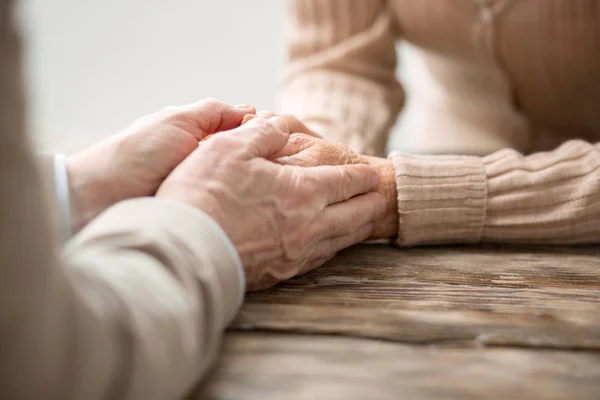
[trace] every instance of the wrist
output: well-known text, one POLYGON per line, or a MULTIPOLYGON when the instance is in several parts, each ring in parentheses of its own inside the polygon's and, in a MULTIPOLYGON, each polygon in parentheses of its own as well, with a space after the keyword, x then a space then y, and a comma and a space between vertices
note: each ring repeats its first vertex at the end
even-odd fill
POLYGON ((392 160, 377 157, 363 156, 366 162, 378 172, 380 180, 377 190, 377 192, 383 195, 386 200, 387 206, 387 210, 386 214, 375 222, 374 231, 369 239, 375 239, 392 238, 397 236, 399 228, 399 221, 395 172, 394 166, 392 160))
POLYGON ((106 170, 102 164, 101 159, 95 156, 95 149, 92 148, 73 155, 67 158, 67 170, 69 182, 69 189, 71 220, 71 228, 74 233, 78 231, 112 204, 110 187, 107 183, 107 177, 101 172, 106 170))

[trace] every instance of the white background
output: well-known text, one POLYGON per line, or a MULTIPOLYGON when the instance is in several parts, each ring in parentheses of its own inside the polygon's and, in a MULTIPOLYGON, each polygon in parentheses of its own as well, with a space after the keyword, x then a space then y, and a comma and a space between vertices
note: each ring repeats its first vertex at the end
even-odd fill
POLYGON ((283 32, 285 0, 22 0, 20 5, 22 26, 27 42, 27 72, 30 96, 31 127, 42 148, 49 151, 73 151, 118 131, 136 118, 167 105, 180 104, 211 96, 233 103, 252 103, 262 109, 273 109, 284 58, 283 32))

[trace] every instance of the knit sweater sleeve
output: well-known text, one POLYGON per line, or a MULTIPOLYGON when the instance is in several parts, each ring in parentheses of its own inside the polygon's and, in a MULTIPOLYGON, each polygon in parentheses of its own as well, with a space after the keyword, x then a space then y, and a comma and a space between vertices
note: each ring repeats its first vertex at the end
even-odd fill
POLYGON ((279 98, 279 111, 294 115, 304 121, 311 128, 329 139, 343 142, 358 152, 381 156, 385 151, 389 132, 403 104, 403 92, 395 74, 396 64, 395 41, 392 21, 387 1, 341 0, 288 0, 287 29, 288 62, 286 66, 283 88, 279 98))
POLYGON ((395 164, 400 224, 397 244, 404 246, 424 244, 490 242, 507 243, 580 244, 600 243, 600 145, 575 140, 567 142, 552 152, 543 152, 524 156, 513 150, 505 149, 485 157, 457 156, 419 156, 395 153, 390 156, 395 164))

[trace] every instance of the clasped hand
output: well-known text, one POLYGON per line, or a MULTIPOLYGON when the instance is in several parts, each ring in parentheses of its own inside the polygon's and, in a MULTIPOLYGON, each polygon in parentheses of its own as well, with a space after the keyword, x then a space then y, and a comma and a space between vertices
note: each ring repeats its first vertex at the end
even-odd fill
POLYGON ((378 170, 360 157, 345 161, 308 163, 301 161, 319 148, 314 141, 309 147, 304 138, 312 136, 289 134, 307 129, 294 118, 271 115, 257 117, 243 124, 245 116, 256 112, 252 106, 231 106, 216 100, 204 100, 187 106, 171 107, 138 120, 123 132, 69 158, 68 164, 75 228, 81 227, 111 205, 126 199, 155 195, 159 197, 185 203, 202 210, 213 218, 227 234, 238 252, 244 266, 248 290, 260 290, 322 265, 340 250, 373 236, 377 229, 377 222, 384 218, 389 208, 387 198, 382 194, 378 170))

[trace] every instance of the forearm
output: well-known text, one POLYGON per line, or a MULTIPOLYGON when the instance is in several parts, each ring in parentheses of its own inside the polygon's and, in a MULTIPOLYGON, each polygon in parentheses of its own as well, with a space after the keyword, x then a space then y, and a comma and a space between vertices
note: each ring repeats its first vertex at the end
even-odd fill
MULTIPOLYGON (((190 206, 160 199, 139 199, 120 203, 95 220, 68 244, 65 257, 77 296, 72 301, 71 307, 80 311, 65 318, 78 326, 76 340, 83 344, 87 351, 70 361, 88 367, 88 375, 81 377, 78 398, 94 398, 102 387, 117 390, 106 398, 179 398, 207 371, 218 353, 222 332, 236 314, 242 299, 244 284, 240 261, 223 232, 209 217, 190 206)), ((65 351, 66 357, 74 352, 65 351)))
POLYGON ((288 56, 283 87, 279 97, 279 111, 296 116, 316 132, 329 139, 344 143, 358 152, 373 155, 384 155, 386 148, 388 134, 403 104, 403 92, 395 76, 396 65, 395 42, 390 14, 383 2, 375 1, 354 2, 331 0, 298 0, 289 2, 287 17, 288 56))
POLYGON ((577 139, 564 144, 552 152, 540 153, 525 157, 512 150, 502 151, 482 159, 487 179, 487 209, 482 238, 485 242, 574 244, 600 243, 600 144, 590 144, 577 139))
POLYGON ((113 171, 118 167, 110 165, 113 160, 115 149, 110 148, 110 138, 89 148, 70 156, 66 159, 71 228, 73 233, 78 232, 91 221, 111 206, 128 198, 119 198, 117 190, 122 188, 125 182, 118 182, 113 171))
POLYGON ((114 399, 179 398, 205 373, 217 354, 222 331, 237 312, 243 290, 243 279, 236 253, 231 251, 217 225, 191 207, 157 199, 140 199, 119 204, 96 219, 69 243, 63 259, 30 241, 24 250, 35 255, 25 264, 3 259, 2 265, 15 268, 15 273, 2 278, 3 313, 12 317, 4 321, 2 371, 6 371, 0 389, 3 398, 107 398, 114 399))
POLYGON ((600 242, 600 146, 578 141, 571 141, 552 152, 523 156, 512 150, 503 150, 485 157, 451 156, 419 156, 395 153, 391 157, 394 162, 398 197, 398 244, 404 246, 427 244, 492 242, 497 243, 530 243, 583 244, 600 242))

